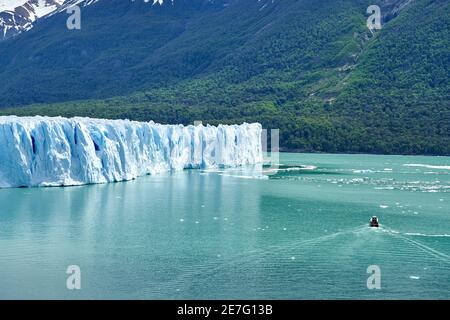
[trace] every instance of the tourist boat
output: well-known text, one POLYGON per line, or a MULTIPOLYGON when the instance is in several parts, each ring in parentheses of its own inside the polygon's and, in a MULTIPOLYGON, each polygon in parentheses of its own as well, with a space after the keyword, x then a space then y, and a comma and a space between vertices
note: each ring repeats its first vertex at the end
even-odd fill
POLYGON ((375 216, 373 216, 370 221, 370 227, 377 228, 379 227, 379 222, 377 217, 375 216))

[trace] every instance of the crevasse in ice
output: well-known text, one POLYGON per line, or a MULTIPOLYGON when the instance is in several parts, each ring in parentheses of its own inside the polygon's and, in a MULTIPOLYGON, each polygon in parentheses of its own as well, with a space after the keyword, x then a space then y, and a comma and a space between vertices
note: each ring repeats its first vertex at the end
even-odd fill
POLYGON ((231 167, 262 162, 261 124, 205 126, 162 125, 151 122, 137 122, 126 120, 112 120, 81 118, 20 117, 8 116, 0 118, 0 187, 63 186, 122 181, 134 179, 139 176, 167 171, 194 168, 231 167))

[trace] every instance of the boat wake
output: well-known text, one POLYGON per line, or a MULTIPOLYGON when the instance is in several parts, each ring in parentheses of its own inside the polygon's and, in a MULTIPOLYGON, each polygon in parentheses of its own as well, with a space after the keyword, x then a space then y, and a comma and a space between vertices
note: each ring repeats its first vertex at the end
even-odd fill
POLYGON ((431 234, 413 233, 404 233, 404 235, 410 236, 425 237, 442 238, 450 238, 450 234, 431 234))
MULTIPOLYGON (((263 259, 268 256, 282 252, 288 252, 293 249, 297 249, 301 248, 308 249, 320 243, 326 242, 345 235, 384 234, 394 237, 412 245, 427 254, 450 266, 450 256, 419 242, 409 238, 409 237, 394 230, 380 226, 380 228, 371 228, 365 224, 359 226, 337 231, 333 233, 321 236, 315 238, 297 241, 290 241, 286 244, 269 246, 265 249, 259 249, 239 254, 232 259, 222 263, 208 262, 200 265, 190 271, 182 273, 175 279, 165 284, 166 287, 172 287, 176 286, 191 285, 189 279, 195 279, 200 276, 204 279, 212 277, 223 270, 230 267, 236 268, 240 265, 244 265, 257 259, 263 259)), ((295 256, 290 258, 295 261, 295 256)))
MULTIPOLYGON (((409 233, 401 234, 398 232, 394 230, 387 229, 383 229, 383 231, 392 236, 402 240, 416 247, 422 251, 436 258, 445 263, 450 265, 450 256, 437 250, 430 247, 422 243, 412 239, 407 236, 415 236, 418 234, 413 234, 409 233)), ((433 236, 431 237, 448 236, 446 235, 422 235, 425 236, 433 236)))

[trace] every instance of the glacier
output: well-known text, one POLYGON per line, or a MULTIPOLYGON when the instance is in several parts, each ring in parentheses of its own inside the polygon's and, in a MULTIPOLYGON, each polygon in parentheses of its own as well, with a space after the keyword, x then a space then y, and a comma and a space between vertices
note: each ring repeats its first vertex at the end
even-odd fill
POLYGON ((233 167, 263 162, 261 137, 262 129, 259 123, 236 125, 203 126, 163 125, 152 122, 139 122, 127 120, 114 120, 83 118, 1 116, 0 121, 0 188, 47 186, 69 186, 132 180, 140 176, 184 169, 201 169, 233 167))

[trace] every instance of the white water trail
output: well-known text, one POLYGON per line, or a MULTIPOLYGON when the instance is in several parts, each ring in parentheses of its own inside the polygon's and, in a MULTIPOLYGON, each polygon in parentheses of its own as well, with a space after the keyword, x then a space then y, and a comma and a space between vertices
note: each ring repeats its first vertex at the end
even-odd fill
POLYGON ((292 241, 283 245, 277 245, 271 246, 266 249, 259 249, 237 255, 234 259, 228 260, 224 263, 219 264, 215 267, 211 268, 210 264, 204 264, 196 266, 193 270, 182 274, 172 281, 166 283, 167 286, 172 286, 175 284, 180 284, 182 279, 189 277, 190 278, 202 277, 204 279, 208 278, 227 267, 231 266, 235 266, 239 264, 244 264, 250 260, 253 260, 265 255, 272 254, 277 251, 282 250, 288 250, 294 247, 297 248, 319 243, 346 234, 359 232, 369 228, 365 225, 358 226, 346 229, 330 234, 325 235, 310 239, 297 241, 292 241))
POLYGON ((397 238, 409 243, 418 248, 422 251, 429 254, 430 255, 447 264, 450 264, 450 256, 419 242, 409 238, 390 229, 384 229, 385 232, 390 235, 397 238))
POLYGON ((182 279, 188 278, 192 279, 200 276, 204 279, 210 278, 213 275, 227 267, 234 266, 247 263, 248 261, 257 259, 264 256, 275 253, 278 251, 287 251, 293 248, 307 248, 313 245, 336 238, 337 237, 348 234, 356 234, 360 232, 378 230, 409 243, 422 251, 447 264, 450 264, 450 256, 414 240, 410 239, 394 230, 382 227, 378 229, 373 229, 366 224, 342 230, 329 234, 310 239, 295 241, 291 241, 285 244, 271 246, 266 249, 259 249, 237 255, 234 259, 228 260, 224 263, 221 263, 211 268, 211 264, 204 264, 196 266, 193 270, 182 274, 174 280, 167 283, 168 286, 179 285, 182 283, 182 279))

